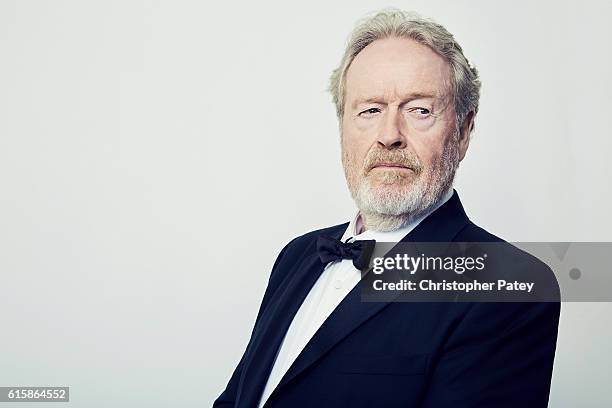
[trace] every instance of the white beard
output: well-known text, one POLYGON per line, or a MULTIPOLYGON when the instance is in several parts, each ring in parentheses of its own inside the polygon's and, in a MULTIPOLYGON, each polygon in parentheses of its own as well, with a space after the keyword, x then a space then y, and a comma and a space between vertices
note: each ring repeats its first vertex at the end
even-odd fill
POLYGON ((393 231, 405 226, 435 206, 452 188, 455 174, 459 164, 458 139, 458 130, 445 147, 440 157, 436 160, 431 168, 424 169, 416 174, 416 178, 406 186, 399 187, 395 182, 402 180, 394 171, 383 180, 383 185, 374 186, 365 174, 360 176, 357 185, 351 180, 350 167, 353 164, 343 150, 343 162, 350 192, 362 216, 366 229, 381 231, 393 231))

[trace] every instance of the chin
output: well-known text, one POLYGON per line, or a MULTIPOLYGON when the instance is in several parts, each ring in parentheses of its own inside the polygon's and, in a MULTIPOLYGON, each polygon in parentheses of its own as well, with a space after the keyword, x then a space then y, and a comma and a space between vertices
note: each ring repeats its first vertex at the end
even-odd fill
POLYGON ((379 182, 369 183, 365 190, 371 195, 378 199, 389 198, 387 199, 398 198, 413 195, 418 189, 414 182, 395 182, 391 183, 379 182))
POLYGON ((407 185, 394 183, 396 184, 378 185, 369 184, 362 187, 357 195, 357 203, 361 210, 366 213, 383 215, 396 216, 408 214, 414 211, 420 203, 421 191, 411 183, 407 185))

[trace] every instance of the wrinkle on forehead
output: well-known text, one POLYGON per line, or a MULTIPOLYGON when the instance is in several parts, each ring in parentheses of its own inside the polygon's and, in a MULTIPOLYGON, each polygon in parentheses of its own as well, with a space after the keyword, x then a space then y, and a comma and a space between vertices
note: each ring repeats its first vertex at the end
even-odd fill
POLYGON ((367 46, 356 56, 347 72, 345 85, 346 93, 346 103, 352 105, 355 101, 370 98, 381 98, 387 103, 399 103, 414 94, 430 95, 436 99, 439 103, 445 107, 452 101, 451 76, 451 67, 445 59, 428 47, 410 39, 398 38, 388 38, 375 41, 367 46))

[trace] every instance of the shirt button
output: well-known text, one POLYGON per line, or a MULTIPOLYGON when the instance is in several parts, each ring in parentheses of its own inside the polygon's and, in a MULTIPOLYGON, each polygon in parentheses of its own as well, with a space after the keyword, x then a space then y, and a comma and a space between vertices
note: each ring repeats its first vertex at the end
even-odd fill
POLYGON ((341 289, 342 285, 342 281, 338 279, 334 282, 334 287, 337 289, 341 289))

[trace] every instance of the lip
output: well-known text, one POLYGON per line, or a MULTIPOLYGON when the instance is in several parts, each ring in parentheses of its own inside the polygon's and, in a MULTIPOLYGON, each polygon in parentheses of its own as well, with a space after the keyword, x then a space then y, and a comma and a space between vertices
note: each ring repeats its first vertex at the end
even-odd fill
POLYGON ((397 163, 379 163, 372 167, 373 168, 396 168, 410 170, 413 170, 408 167, 404 165, 397 163))

